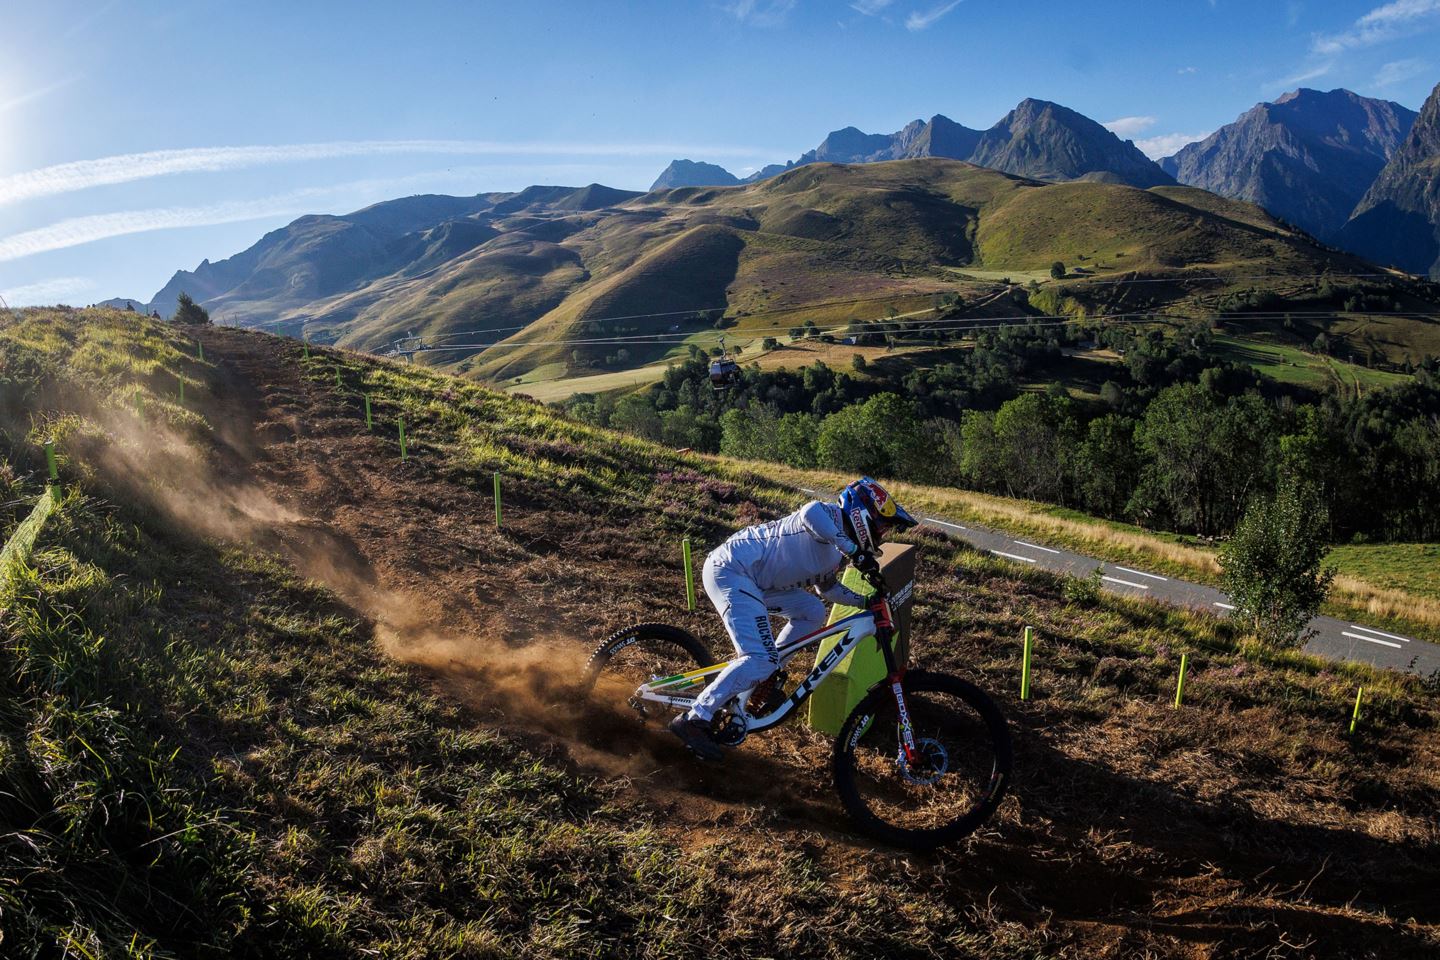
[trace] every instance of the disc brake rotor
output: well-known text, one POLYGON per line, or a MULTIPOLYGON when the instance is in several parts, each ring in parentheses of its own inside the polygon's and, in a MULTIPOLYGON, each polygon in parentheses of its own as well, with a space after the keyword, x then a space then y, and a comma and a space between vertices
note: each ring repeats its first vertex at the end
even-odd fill
POLYGON ((930 738, 916 740, 917 763, 913 766, 906 762, 903 746, 896 759, 896 766, 902 777, 910 783, 924 786, 931 785, 940 780, 949 769, 949 753, 940 742, 930 738))

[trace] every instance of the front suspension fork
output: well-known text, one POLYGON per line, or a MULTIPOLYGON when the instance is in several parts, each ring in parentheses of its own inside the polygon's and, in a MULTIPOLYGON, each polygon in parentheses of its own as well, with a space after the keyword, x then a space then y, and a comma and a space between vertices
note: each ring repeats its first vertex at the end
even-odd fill
POLYGON ((900 758, 908 767, 914 767, 919 759, 913 729, 903 688, 904 666, 898 663, 893 648, 894 627, 888 599, 881 599, 871 608, 877 620, 875 636, 886 666, 888 679, 896 704, 900 733, 900 758))

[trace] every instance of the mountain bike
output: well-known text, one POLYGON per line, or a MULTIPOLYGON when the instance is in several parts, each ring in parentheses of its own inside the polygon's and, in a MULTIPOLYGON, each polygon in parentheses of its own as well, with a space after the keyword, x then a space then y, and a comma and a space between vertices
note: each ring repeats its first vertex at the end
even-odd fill
MULTIPOLYGON (((884 842, 911 849, 929 849, 966 837, 993 814, 1007 791, 1013 752, 1007 724, 995 701, 975 685, 953 675, 898 667, 893 646, 894 630, 889 595, 881 578, 871 575, 868 607, 779 648, 779 673, 737 696, 716 713, 712 730, 718 742, 732 747, 787 720, 862 640, 873 636, 884 658, 888 677, 872 686, 844 721, 834 743, 831 774, 845 810, 863 831, 884 842), (796 656, 828 639, 835 644, 790 688, 785 668, 796 656)), ((644 622, 612 633, 595 649, 586 668, 586 689, 603 701, 624 703, 642 721, 688 710, 697 695, 728 663, 714 663, 704 643, 682 627, 644 622)))

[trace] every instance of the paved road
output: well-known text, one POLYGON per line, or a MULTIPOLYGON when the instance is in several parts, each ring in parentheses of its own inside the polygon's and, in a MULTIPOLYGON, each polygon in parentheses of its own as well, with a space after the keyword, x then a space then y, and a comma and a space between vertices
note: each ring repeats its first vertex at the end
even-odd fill
MULTIPOLYGON (((1234 608, 1225 594, 1211 587, 1190 583, 1139 569, 1117 565, 1032 540, 1016 539, 1002 532, 968 523, 964 525, 932 515, 919 518, 952 536, 1016 564, 1035 567, 1057 573, 1087 577, 1100 566, 1103 587, 1118 594, 1152 599, 1225 617, 1234 608)), ((1360 661, 1387 668, 1427 675, 1440 669, 1440 645, 1326 616, 1318 616, 1309 623, 1315 634, 1304 648, 1308 652, 1333 659, 1360 661)), ((800 488, 813 496, 829 497, 826 493, 800 488)))

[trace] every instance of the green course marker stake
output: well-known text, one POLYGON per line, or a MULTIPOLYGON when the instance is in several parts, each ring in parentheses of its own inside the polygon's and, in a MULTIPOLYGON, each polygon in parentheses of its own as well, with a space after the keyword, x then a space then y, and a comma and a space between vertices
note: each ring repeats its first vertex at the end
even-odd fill
POLYGON ((138 391, 135 395, 135 411, 138 418, 143 418, 144 413, 143 406, 143 393, 138 391))
POLYGON ((493 473, 493 481, 495 512, 495 522, 498 529, 502 525, 502 520, 501 479, 499 472, 493 473))
POLYGON ((203 344, 197 341, 198 353, 198 358, 202 363, 205 360, 203 344))
POLYGON ((306 360, 310 359, 310 353, 308 347, 308 341, 302 341, 303 352, 303 356, 306 360))
POLYGON ((58 470, 54 450, 54 444, 52 440, 45 444, 45 448, 50 482, 49 487, 52 498, 58 500, 60 494, 58 470))
POLYGON ((687 609, 692 612, 696 610, 696 596, 692 563, 692 547, 690 537, 685 537, 682 542, 682 548, 684 567, 687 604, 687 609))
POLYGON ((1363 691, 1363 686, 1357 687, 1357 694, 1351 720, 1348 733, 1354 734, 1359 715, 1363 691))
POLYGON ((403 418, 398 422, 400 448, 402 461, 407 460, 407 452, 405 428, 403 418))
POLYGON ((343 388, 343 385, 341 377, 341 371, 338 365, 335 369, 335 376, 337 388, 343 388))
POLYGON ((1174 703, 1174 707, 1178 709, 1182 703, 1183 690, 1186 673, 1188 657, 1188 653, 1182 653, 1182 657, 1180 667, 1174 703))
POLYGON ((365 416, 367 425, 367 429, 373 432, 373 421, 371 407, 371 401, 370 397, 367 393, 364 397, 365 416))
POLYGON ((179 385, 179 402, 183 405, 185 401, 185 383, 183 378, 177 378, 179 385))
POLYGON ((1029 699, 1030 687, 1031 663, 1033 639, 1033 629, 1027 625, 1024 629, 1024 639, 1022 665, 1022 674, 1020 698, 1023 701, 1029 699))

